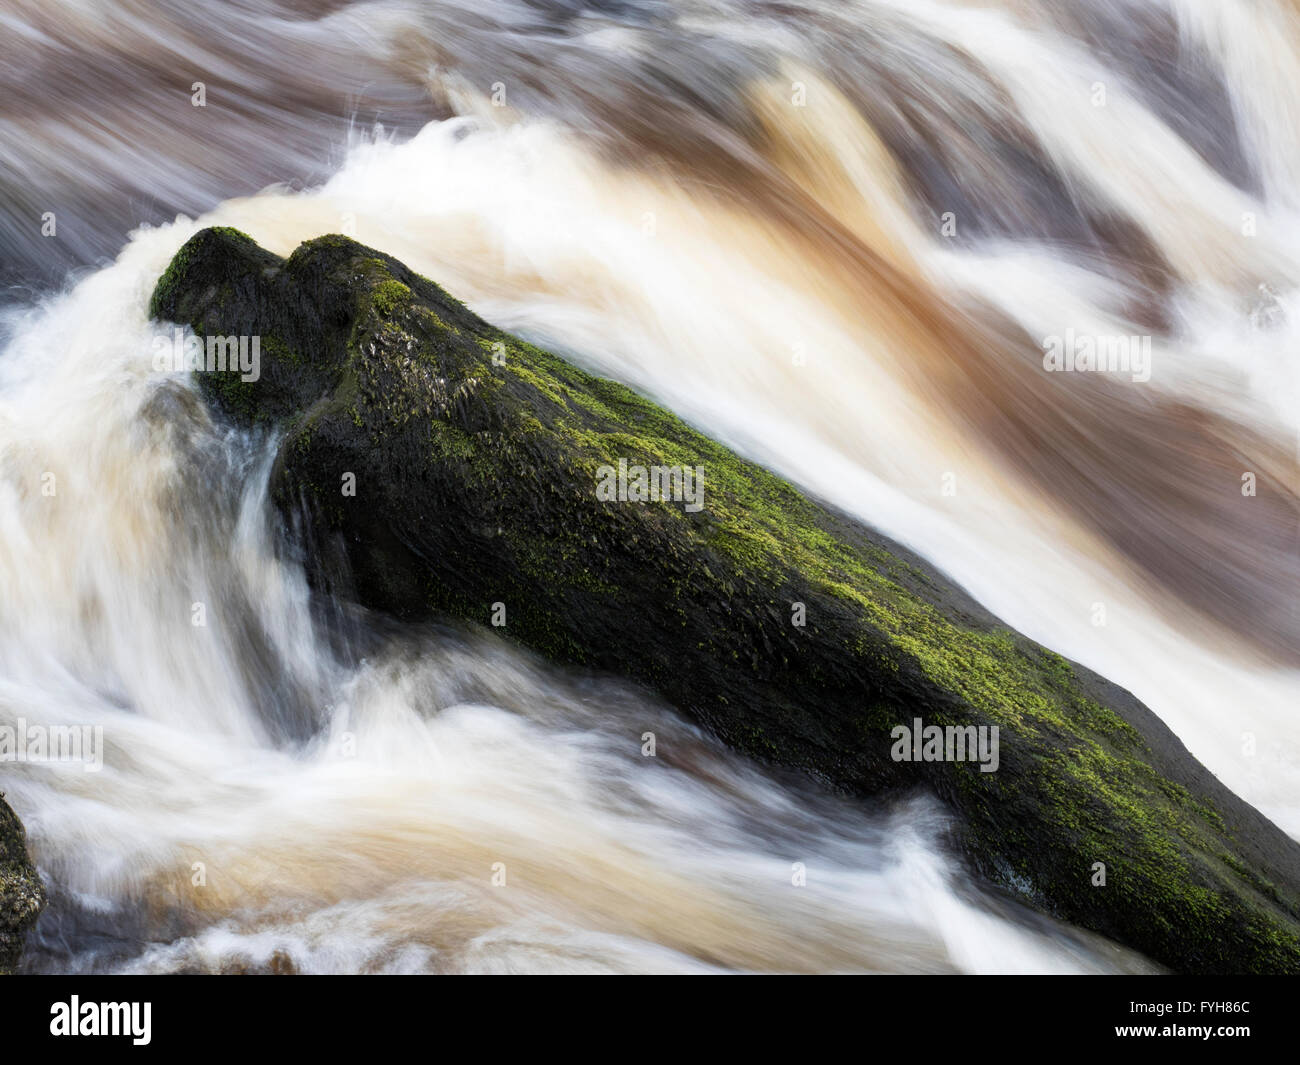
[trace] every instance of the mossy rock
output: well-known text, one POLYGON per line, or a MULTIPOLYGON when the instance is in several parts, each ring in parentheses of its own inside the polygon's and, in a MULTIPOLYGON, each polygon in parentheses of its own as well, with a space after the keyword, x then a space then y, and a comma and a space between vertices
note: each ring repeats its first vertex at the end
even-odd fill
POLYGON ((276 424, 284 433, 272 479, 272 499, 305 535, 309 571, 317 587, 405 619, 452 617, 487 624, 497 602, 505 605, 503 634, 556 662, 638 680, 740 750, 768 763, 801 770, 860 797, 924 785, 959 813, 961 846, 977 870, 1044 910, 1127 944, 1172 969, 1190 972, 1300 972, 1300 846, 1219 783, 1160 721, 1130 694, 1010 630, 926 562, 690 428, 666 409, 486 324, 436 285, 389 257, 337 235, 306 242, 284 261, 232 230, 205 230, 183 247, 153 295, 153 315, 211 334, 263 336, 261 378, 252 384, 205 372, 199 384, 214 405, 235 422, 276 424), (917 718, 929 725, 999 727, 1000 766, 986 774, 973 762, 894 762, 892 729, 917 718), (624 459, 633 465, 704 467, 704 504, 604 502, 596 496, 598 470, 624 459), (1092 886, 1097 862, 1106 864, 1106 886, 1092 886), (793 624, 796 603, 803 604, 804 626, 793 624))
POLYGON ((14 812, 4 800, 0 792, 0 974, 10 974, 16 967, 22 952, 25 934, 38 918, 46 902, 44 887, 28 856, 24 829, 14 812))

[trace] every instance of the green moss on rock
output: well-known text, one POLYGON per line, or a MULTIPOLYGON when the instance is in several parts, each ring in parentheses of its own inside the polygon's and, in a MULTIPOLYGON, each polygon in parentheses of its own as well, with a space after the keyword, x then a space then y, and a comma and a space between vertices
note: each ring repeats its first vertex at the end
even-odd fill
POLYGON ((28 856, 25 833, 17 817, 0 794, 0 974, 11 973, 16 967, 21 955, 26 932, 36 921, 44 907, 46 898, 43 885, 28 856))
POLYGON ((273 334, 294 357, 267 346, 262 380, 239 394, 205 380, 208 397, 234 420, 272 419, 286 428, 271 491, 278 508, 307 518, 315 583, 402 618, 452 616, 485 624, 495 602, 507 606, 503 634, 561 663, 624 675, 647 685, 738 749, 861 796, 924 785, 960 813, 962 848, 980 872, 1056 915, 1120 940, 1175 969, 1199 972, 1300 972, 1300 847, 1209 775, 1160 721, 1128 693, 1007 628, 924 561, 706 437, 646 398, 492 327, 398 261, 336 235, 308 242, 283 261, 233 233, 209 229, 182 248, 154 295, 155 314, 219 333, 273 334), (1000 768, 985 774, 969 763, 892 761, 890 729, 917 719, 928 724, 1000 728, 1000 768), (596 493, 597 471, 624 458, 632 465, 703 467, 705 504, 601 502, 596 493), (355 497, 340 491, 344 474, 355 475, 355 497), (1092 884, 1097 862, 1106 864, 1106 886, 1092 884), (791 623, 795 603, 803 603, 806 625, 791 623))

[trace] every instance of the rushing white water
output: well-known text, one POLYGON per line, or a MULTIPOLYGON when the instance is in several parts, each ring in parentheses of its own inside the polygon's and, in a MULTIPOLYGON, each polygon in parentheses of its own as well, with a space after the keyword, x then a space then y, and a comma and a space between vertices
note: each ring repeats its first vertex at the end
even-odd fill
MULTIPOLYGON (((1294 835, 1300 832, 1300 680, 1285 653, 1179 600, 1093 525, 985 446, 950 404, 941 336, 845 276, 772 214, 768 182, 787 181, 926 300, 957 306, 975 296, 1034 338, 1060 330, 1133 333, 1132 277, 1115 251, 1040 235, 1024 177, 972 160, 966 179, 992 194, 980 241, 949 241, 907 190, 918 181, 887 115, 857 105, 837 69, 899 83, 951 119, 970 125, 1007 100, 1072 195, 1043 224, 1096 207, 1136 220, 1178 281, 1161 301, 1172 325, 1156 337, 1151 393, 1229 415, 1294 455, 1299 392, 1294 141, 1268 136, 1267 124, 1297 109, 1297 29, 1289 7, 1265 4, 1229 24, 1207 4, 1123 1, 1099 11, 1181 12, 1176 35, 1221 66, 1251 185, 1120 73, 1122 53, 1097 50, 1049 4, 863 3, 781 23, 761 4, 748 24, 729 20, 733 5, 679 5, 671 33, 649 15, 587 10, 566 35, 534 34, 523 7, 488 7, 496 22, 393 3, 335 12, 313 32, 341 54, 340 36, 387 71, 419 71, 461 117, 431 122, 410 139, 354 137, 340 168, 322 187, 225 200, 199 218, 136 232, 116 261, 7 316, 0 380, 0 724, 103 726, 105 765, 2 764, 0 772, 54 896, 26 963, 33 969, 396 971, 643 970, 1112 971, 1146 964, 1098 938, 1052 923, 974 885, 945 848, 945 817, 927 797, 876 807, 837 801, 730 756, 667 709, 613 682, 562 676, 481 633, 404 629, 311 602, 299 567, 278 552, 263 491, 272 443, 215 427, 183 379, 154 374, 147 294, 174 251, 203 224, 234 224, 279 254, 320 233, 344 231, 411 264, 499 325, 525 333, 661 400, 698 426, 934 560, 1011 625, 1133 690, 1228 785, 1294 835), (644 167, 619 154, 619 100, 696 92, 691 78, 718 95, 678 127, 690 167, 665 152, 644 167), (620 51, 667 40, 694 48, 704 68, 647 64, 619 82, 620 51), (767 129, 761 168, 714 196, 746 123, 767 129), (837 19, 899 45, 888 57, 822 48, 837 19), (492 108, 493 68, 510 85, 545 53, 554 83, 524 83, 518 108, 492 108), (422 68, 391 40, 434 26, 439 63, 422 68), (974 55, 1004 95, 937 49, 940 41, 974 55), (791 83, 805 86, 807 105, 787 113, 791 83), (1256 237, 1237 238, 1245 214, 1256 216, 1256 237)), ((1122 478, 1142 454, 1108 454, 1100 413, 1090 462, 1122 478)), ((256 115, 221 135, 258 141, 256 115)), ((1204 515, 1187 510, 1189 538, 1204 515)))
POLYGON ((56 898, 28 961, 33 968, 155 970, 278 967, 317 971, 839 969, 894 971, 1101 971, 1142 966, 1137 959, 974 891, 942 850, 946 819, 928 799, 868 811, 770 780, 663 709, 612 683, 571 680, 547 671, 489 637, 432 631, 366 637, 366 657, 331 650, 312 618, 301 572, 275 557, 265 516, 265 443, 220 434, 181 382, 154 376, 144 304, 152 280, 193 225, 145 234, 117 262, 17 324, 3 364, 4 498, 1 722, 102 727, 106 753, 98 772, 77 763, 6 764, 6 784, 56 898), (656 733, 657 757, 642 757, 644 733, 656 733), (194 603, 205 604, 207 625, 192 625, 194 603), (43 474, 54 473, 54 495, 41 493, 43 474), (492 884, 495 863, 504 863, 505 885, 492 884))

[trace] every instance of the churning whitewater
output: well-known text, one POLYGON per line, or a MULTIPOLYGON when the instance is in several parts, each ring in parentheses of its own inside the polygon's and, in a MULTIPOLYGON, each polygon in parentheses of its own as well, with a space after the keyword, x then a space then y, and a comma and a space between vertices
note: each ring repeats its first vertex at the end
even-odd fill
POLYGON ((7 282, 0 374, 0 727, 41 737, 74 726, 100 759, 2 759, 1 788, 24 822, 52 903, 28 943, 28 971, 640 971, 1113 972, 1152 968, 1128 950, 1041 916, 977 883, 949 848, 947 816, 930 797, 851 803, 743 760, 643 693, 615 681, 564 674, 480 630, 405 627, 314 596, 265 496, 275 441, 214 423, 184 373, 155 369, 156 342, 173 328, 147 320, 148 295, 172 256, 203 225, 234 225, 279 255, 322 233, 344 232, 434 279, 484 317, 640 390, 723 442, 934 561, 1011 626, 1127 688, 1160 716, 1208 769, 1293 836, 1300 834, 1300 457, 1299 142, 1273 125, 1300 113, 1300 13, 1288 0, 1232 5, 1196 0, 851 3, 673 2, 266 4, 161 15, 132 0, 99 8, 10 0, 3 18, 16 57, 0 93, 0 187, 47 189, 0 216, 7 282), (1145 372, 1041 372, 1068 327, 1093 337, 1144 338, 1145 372), (1271 489, 1240 507, 1246 472, 1271 489), (194 106, 198 65, 218 72, 194 106), (129 85, 109 60, 134 55, 129 85))

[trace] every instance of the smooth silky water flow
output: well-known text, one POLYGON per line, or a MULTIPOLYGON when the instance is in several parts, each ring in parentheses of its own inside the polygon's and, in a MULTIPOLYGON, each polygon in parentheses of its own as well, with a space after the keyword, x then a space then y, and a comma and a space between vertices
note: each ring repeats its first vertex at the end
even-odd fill
POLYGON ((340 230, 407 262, 490 319, 659 399, 703 430, 924 554, 1017 629, 1133 690, 1227 784, 1294 835, 1300 830, 1297 278, 1300 14, 1294 4, 1140 0, 960 3, 269 3, 167 13, 131 0, 101 5, 5 1, 0 90, 0 232, 8 290, 0 362, 0 725, 102 727, 104 765, 0 762, 0 786, 22 818, 52 897, 23 962, 30 971, 1134 971, 1150 963, 1092 935, 1049 920, 973 880, 949 846, 949 816, 927 795, 853 803, 731 755, 668 708, 618 681, 564 674, 482 630, 403 626, 313 597, 265 492, 275 441, 215 424, 184 376, 155 373, 147 296, 175 250, 204 224, 234 225, 282 255, 307 238, 340 230), (1042 373, 1043 338, 1066 331, 1152 335, 1151 377, 1042 373), (1246 502, 1241 472, 1254 471, 1269 490, 1246 502), (44 211, 57 216, 57 237, 39 237, 44 211))

